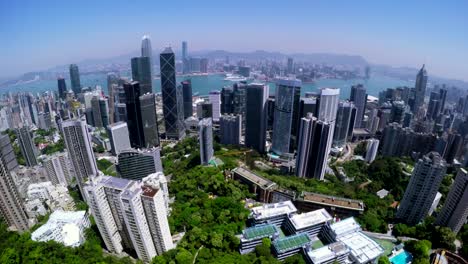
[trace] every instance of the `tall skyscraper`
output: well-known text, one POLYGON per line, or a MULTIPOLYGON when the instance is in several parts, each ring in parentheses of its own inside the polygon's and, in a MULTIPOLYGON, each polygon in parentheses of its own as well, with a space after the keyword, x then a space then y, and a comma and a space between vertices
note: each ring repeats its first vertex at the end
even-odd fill
POLYGON ((74 92, 75 96, 77 96, 80 92, 81 94, 81 87, 79 70, 78 66, 75 64, 71 64, 69 68, 70 78, 72 91, 74 92))
POLYGON ((208 118, 212 118, 213 116, 213 106, 211 102, 205 101, 203 102, 201 102, 197 103, 197 115, 198 119, 208 118))
POLYGON ((9 139, 8 135, 0 135, 0 216, 2 216, 8 225, 15 228, 20 232, 25 231, 29 228, 27 216, 24 210, 22 202, 11 175, 11 169, 15 169, 18 165, 16 161, 15 155, 9 139))
POLYGON ((350 102, 345 102, 343 101, 338 104, 338 107, 335 127, 335 131, 333 135, 333 145, 337 147, 344 147, 346 144, 348 135, 349 127, 351 124, 351 119, 352 111, 354 107, 354 104, 350 102))
POLYGON ((238 145, 240 144, 241 130, 241 123, 242 125, 241 116, 239 115, 222 115, 220 119, 220 140, 221 144, 232 145, 238 145))
POLYGON ((211 103, 213 107, 213 115, 212 117, 214 122, 219 122, 219 120, 221 113, 221 95, 220 91, 214 90, 216 91, 211 91, 209 94, 209 100, 211 103))
POLYGON ((84 197, 84 192, 83 185, 88 179, 92 179, 98 175, 98 170, 94 154, 91 143, 91 136, 88 131, 87 125, 85 119, 81 119, 77 120, 71 120, 62 122, 62 127, 65 145, 68 151, 74 169, 77 183, 84 197))
POLYGON ((99 103, 100 99, 98 96, 94 96, 91 100, 92 118, 92 123, 94 127, 102 128, 103 126, 101 110, 100 105, 99 103))
POLYGON ((118 75, 114 73, 108 73, 107 78, 107 83, 108 95, 109 101, 108 99, 109 109, 109 123, 111 124, 115 122, 115 104, 119 102, 116 102, 115 97, 117 94, 118 81, 119 81, 118 75))
POLYGON ((152 50, 151 41, 149 35, 145 35, 142 37, 141 52, 141 57, 146 57, 150 58, 151 61, 152 59, 152 50))
POLYGON ((199 138, 200 152, 200 156, 201 164, 204 165, 208 165, 209 162, 212 158, 214 153, 213 146, 212 123, 212 119, 210 118, 205 118, 199 121, 199 138))
POLYGON ((301 123, 299 135, 299 141, 296 162, 296 176, 304 178, 314 178, 320 180, 324 179, 326 165, 328 157, 327 146, 330 135, 330 124, 317 119, 310 114, 308 116, 301 119, 301 123))
POLYGON ((140 96, 139 101, 140 99, 141 115, 141 119, 143 131, 144 147, 148 148, 151 147, 156 147, 160 145, 156 109, 156 99, 154 94, 152 93, 140 96))
POLYGON ((182 44, 182 56, 183 70, 183 74, 187 74, 190 73, 190 62, 188 56, 188 45, 186 41, 183 41, 182 44))
POLYGON ((60 76, 57 80, 58 86, 58 90, 59 98, 63 100, 67 99, 66 98, 66 95, 67 91, 65 79, 61 77, 60 76))
POLYGON ((161 83, 161 88, 163 103, 163 109, 165 125, 166 138, 179 140, 185 136, 185 130, 183 120, 184 121, 182 88, 176 86, 175 56, 171 48, 167 47, 160 55, 161 83))
POLYGON ((379 140, 375 139, 370 139, 368 140, 367 141, 367 147, 365 159, 368 163, 372 163, 375 159, 377 155, 379 143, 379 140))
POLYGON ((127 123, 123 122, 117 122, 115 123, 107 126, 107 133, 109 137, 111 146, 111 150, 114 155, 118 155, 121 151, 132 148, 131 147, 131 146, 129 138, 129 133, 127 123))
POLYGON ((150 174, 163 171, 160 155, 160 149, 158 146, 157 148, 141 149, 132 149, 122 150, 118 155, 118 162, 117 171, 120 177, 127 179, 136 180, 140 180, 150 174))
POLYGON ((72 181, 73 176, 73 172, 71 168, 72 165, 67 152, 60 152, 58 153, 54 153, 53 155, 49 155, 44 158, 42 162, 50 179, 53 184, 59 184, 63 186, 68 186, 72 181))
POLYGON ((102 97, 99 100, 99 104, 100 116, 102 124, 104 128, 108 126, 106 125, 109 125, 109 119, 110 121, 109 113, 108 98, 102 97))
POLYGON ((131 130, 130 137, 131 146, 136 148, 140 148, 145 146, 144 137, 143 126, 141 114, 141 106, 140 97, 141 93, 140 86, 138 82, 133 82, 129 83, 125 83, 124 88, 126 97, 127 124, 130 132, 131 130))
POLYGON ((15 130, 17 135, 18 141, 21 151, 22 154, 26 162, 26 165, 30 167, 34 166, 38 164, 37 160, 38 150, 37 150, 30 133, 29 128, 28 126, 23 126, 22 128, 18 128, 15 130))
MULTIPOLYGON (((339 99, 340 89, 332 88, 321 88, 319 96, 317 99, 319 100, 318 105, 318 119, 327 123, 330 125, 328 140, 326 153, 329 154, 334 133, 337 113, 339 99)), ((353 112, 351 115, 351 122, 356 119, 353 119, 353 112)))
POLYGON ((430 209, 446 171, 446 166, 445 162, 437 152, 430 152, 422 158, 418 160, 417 164, 416 164, 402 200, 395 217, 413 225, 418 224, 428 213, 430 209))
POLYGON ((289 57, 287 60, 287 73, 290 74, 294 74, 294 65, 293 58, 289 57))
POLYGON ((266 136, 267 116, 267 112, 266 105, 269 93, 268 85, 257 83, 253 83, 248 85, 245 89, 246 94, 245 99, 245 112, 247 112, 245 124, 245 146, 252 148, 261 153, 265 153, 266 136))
POLYGON ((362 121, 364 117, 367 100, 366 88, 361 84, 359 84, 351 87, 351 92, 350 99, 354 104, 356 108, 356 112, 355 127, 357 128, 361 128, 362 126, 362 121))
POLYGON ((298 124, 299 106, 301 83, 301 81, 297 79, 292 79, 285 78, 276 80, 275 110, 273 128, 272 151, 281 156, 291 156, 294 150, 296 141, 292 137, 293 135, 295 139, 298 124))
POLYGON ((428 77, 427 72, 424 64, 416 76, 415 89, 414 99, 413 108, 413 113, 417 113, 422 106, 424 102, 424 100, 426 89, 428 77))
POLYGON ((186 80, 182 82, 181 82, 183 94, 184 115, 184 119, 185 119, 192 116, 193 114, 193 108, 192 95, 192 91, 191 80, 186 80))
POLYGON ((232 114, 234 111, 234 91, 232 87, 223 87, 221 91, 221 114, 232 114))
POLYGON ((153 92, 152 85, 151 65, 151 61, 149 57, 135 57, 131 59, 131 61, 132 77, 133 81, 138 81, 140 85, 141 94, 151 93, 153 92))

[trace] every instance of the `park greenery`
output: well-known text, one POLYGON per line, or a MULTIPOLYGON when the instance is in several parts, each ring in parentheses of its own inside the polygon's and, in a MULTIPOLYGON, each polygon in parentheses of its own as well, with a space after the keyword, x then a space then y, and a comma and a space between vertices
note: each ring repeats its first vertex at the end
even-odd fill
POLYGON ((116 169, 114 164, 106 159, 102 158, 100 159, 96 159, 97 166, 99 170, 105 174, 105 175, 112 176, 116 177, 117 175, 116 169))
POLYGON ((430 251, 432 247, 432 243, 430 241, 426 240, 412 240, 405 242, 405 249, 411 253, 413 255, 412 264, 429 264, 430 251))

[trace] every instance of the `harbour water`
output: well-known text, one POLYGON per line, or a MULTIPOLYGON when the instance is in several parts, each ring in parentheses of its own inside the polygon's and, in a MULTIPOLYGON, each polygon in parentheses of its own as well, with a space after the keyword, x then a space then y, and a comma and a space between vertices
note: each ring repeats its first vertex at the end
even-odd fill
MULTIPOLYGON (((415 83, 380 75, 373 75, 369 80, 357 79, 342 80, 338 79, 322 79, 318 80, 314 83, 306 83, 302 85, 301 93, 317 91, 317 89, 327 87, 340 88, 340 95, 342 99, 347 99, 350 95, 350 90, 351 86, 361 83, 366 87, 369 95, 378 96, 379 92, 388 88, 392 88, 400 86, 407 86, 412 87, 415 83)), ((224 80, 225 76, 222 74, 211 74, 213 75, 178 76, 176 81, 180 82, 186 79, 191 79, 192 83, 192 92, 201 95, 206 95, 213 90, 219 90, 225 86, 231 86, 233 82, 224 80)), ((37 93, 47 91, 57 91, 57 80, 39 80, 26 83, 23 83, 0 89, 0 93, 17 92, 28 92, 37 93)), ((95 74, 87 74, 81 76, 81 83, 83 87, 88 86, 93 87, 97 85, 101 86, 103 91, 107 93, 107 75, 103 73, 97 73, 95 74)), ((153 88, 155 92, 160 92, 161 83, 159 79, 153 79, 153 88)), ((270 94, 273 94, 275 90, 275 83, 269 82, 270 94)), ((67 78, 67 88, 71 87, 67 78)))

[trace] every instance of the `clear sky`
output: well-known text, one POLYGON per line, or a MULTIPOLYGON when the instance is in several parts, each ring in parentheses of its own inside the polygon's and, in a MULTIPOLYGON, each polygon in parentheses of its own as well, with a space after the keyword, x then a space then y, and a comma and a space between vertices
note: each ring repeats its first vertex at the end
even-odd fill
POLYGON ((259 49, 289 53, 302 52, 324 52, 360 55, 372 63, 416 67, 426 62, 428 72, 440 76, 468 80, 468 1, 418 1, 383 1, 378 0, 338 1, 333 0, 279 1, 242 0, 228 1, 177 1, 79 0, 41 1, 0 0, 0 77, 17 75, 28 71, 41 70, 58 65, 73 63, 85 59, 110 57, 127 53, 139 49, 142 34, 150 34, 154 50, 169 45, 178 49, 182 40, 189 41, 189 50, 222 49, 233 51, 251 51, 259 49))

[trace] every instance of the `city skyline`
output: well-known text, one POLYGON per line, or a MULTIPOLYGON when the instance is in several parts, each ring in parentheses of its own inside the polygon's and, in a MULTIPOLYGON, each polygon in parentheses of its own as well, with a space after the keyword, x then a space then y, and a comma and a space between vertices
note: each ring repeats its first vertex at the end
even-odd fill
POLYGON ((34 3, 20 7, 18 3, 1 4, 1 25, 9 25, 1 29, 9 39, 0 53, 5 62, 0 69, 0 77, 10 77, 30 71, 42 70, 56 66, 90 59, 111 57, 129 53, 138 49, 142 36, 147 34, 151 36, 153 48, 157 51, 168 45, 180 51, 182 40, 188 40, 191 50, 208 50, 221 49, 235 51, 251 51, 260 49, 288 53, 328 53, 358 55, 362 56, 371 63, 418 68, 424 63, 428 65, 428 70, 436 75, 467 81, 466 50, 467 37, 460 33, 467 21, 462 12, 464 3, 424 4, 408 3, 404 5, 367 2, 354 3, 326 4, 322 2, 309 3, 300 1, 291 6, 262 2, 225 6, 210 1, 196 4, 184 3, 184 10, 178 10, 177 5, 153 4, 135 6, 116 3, 111 5, 104 1, 90 5, 67 3, 42 3, 39 7, 34 3), (254 14, 244 22, 239 22, 239 12, 245 9, 254 14), (295 15, 285 20, 278 20, 277 15, 284 11, 295 15), (279 34, 290 41, 271 41, 279 34), (118 22, 108 17, 120 13, 118 22), (170 26, 162 26, 164 21, 169 21, 170 26), (188 19, 177 19, 184 16, 188 19))

